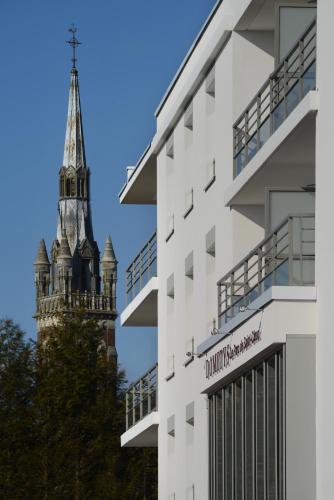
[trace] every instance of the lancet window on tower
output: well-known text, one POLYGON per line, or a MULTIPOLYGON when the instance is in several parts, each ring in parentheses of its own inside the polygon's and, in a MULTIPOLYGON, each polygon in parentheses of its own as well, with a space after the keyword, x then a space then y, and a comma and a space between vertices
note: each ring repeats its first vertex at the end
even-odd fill
POLYGON ((70 180, 70 196, 76 196, 76 190, 75 179, 72 177, 70 180))
POLYGON ((64 197, 65 195, 65 176, 63 171, 61 171, 59 179, 59 194, 60 198, 64 197))
POLYGON ((65 184, 64 182, 61 177, 60 186, 60 194, 63 198, 63 196, 70 197, 76 197, 77 193, 76 186, 76 181, 75 176, 71 175, 70 176, 66 176, 65 184), (65 185, 65 190, 64 187, 63 187, 65 185))
POLYGON ((77 172, 73 172, 72 168, 68 173, 65 169, 61 171, 59 179, 59 194, 60 198, 69 197, 87 198, 88 194, 88 176, 85 170, 77 172))

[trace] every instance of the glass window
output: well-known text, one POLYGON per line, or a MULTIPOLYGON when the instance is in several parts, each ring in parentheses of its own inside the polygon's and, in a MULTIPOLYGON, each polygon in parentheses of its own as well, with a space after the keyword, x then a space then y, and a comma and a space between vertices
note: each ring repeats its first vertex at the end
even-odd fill
POLYGON ((234 398, 235 408, 234 417, 235 425, 234 423, 235 433, 234 445, 235 449, 235 500, 242 500, 243 484, 243 416, 242 393, 242 378, 234 383, 234 398))
POLYGON ((316 7, 310 6, 305 7, 283 6, 279 8, 279 63, 283 59, 292 48, 316 16, 316 7))
POLYGON ((256 500, 264 500, 264 427, 264 375, 263 366, 261 365, 256 371, 256 419, 255 427, 256 431, 256 500))
POLYGON ((224 389, 224 399, 225 413, 224 417, 225 421, 224 426, 224 470, 225 498, 228 499, 233 499, 233 478, 232 474, 233 470, 233 423, 232 419, 233 415, 232 404, 232 386, 231 384, 224 389))
POLYGON ((253 435, 254 433, 253 404, 253 372, 250 372, 245 378, 245 399, 244 397, 245 403, 245 500, 253 500, 253 488, 254 480, 253 482, 254 472, 253 468, 254 460, 253 435))
POLYGON ((216 461, 217 467, 216 482, 216 486, 218 498, 222 498, 223 492, 223 486, 222 482, 223 474, 223 424, 223 413, 222 398, 222 394, 223 393, 219 392, 216 397, 216 430, 217 434, 216 445, 216 461))
POLYGON ((276 357, 274 356, 266 363, 267 375, 267 498, 269 500, 276 500, 277 484, 277 467, 276 462, 277 458, 277 432, 276 425, 277 409, 276 400, 277 396, 276 389, 276 357))
POLYGON ((210 397, 209 405, 210 481, 210 500, 284 500, 284 462, 285 456, 284 441, 284 410, 285 398, 284 391, 285 367, 283 350, 281 350, 215 394, 210 397))

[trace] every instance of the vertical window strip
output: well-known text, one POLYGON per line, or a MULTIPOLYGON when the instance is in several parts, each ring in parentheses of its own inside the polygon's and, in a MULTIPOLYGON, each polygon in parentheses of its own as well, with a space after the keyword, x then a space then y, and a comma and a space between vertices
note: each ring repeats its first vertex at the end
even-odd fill
POLYGON ((209 430, 210 434, 210 500, 285 500, 285 451, 284 446, 285 424, 285 378, 284 352, 281 350, 255 368, 224 388, 218 393, 210 398, 209 430))
POLYGON ((223 425, 223 416, 222 412, 223 408, 222 399, 222 390, 216 394, 216 423, 217 421, 216 430, 216 458, 217 468, 216 466, 217 471, 216 476, 216 498, 222 498, 222 493, 223 495, 222 488, 222 461, 223 445, 222 441, 223 425))
POLYGON ((286 433, 285 428, 285 419, 286 411, 285 407, 286 401, 285 395, 286 388, 285 384, 286 384, 285 376, 286 378, 285 359, 286 361, 285 352, 286 347, 284 344, 282 350, 279 354, 279 397, 280 401, 279 408, 279 418, 280 422, 279 427, 280 442, 279 451, 279 486, 280 484, 279 493, 279 499, 284 500, 286 495, 285 494, 285 437, 286 433))

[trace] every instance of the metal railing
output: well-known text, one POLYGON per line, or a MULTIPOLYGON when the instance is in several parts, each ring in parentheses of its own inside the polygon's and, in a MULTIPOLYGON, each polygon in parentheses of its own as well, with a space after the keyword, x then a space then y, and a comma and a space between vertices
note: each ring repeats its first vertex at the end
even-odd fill
POLYGON ((273 286, 286 286, 290 285, 305 286, 314 284, 315 236, 315 219, 314 215, 290 215, 266 238, 239 263, 218 282, 218 307, 219 327, 239 314, 241 305, 246 307, 269 288, 273 286))
POLYGON ((153 235, 141 250, 126 270, 126 289, 127 305, 136 296, 149 280, 152 277, 157 275, 157 246, 156 231, 153 235))
POLYGON ((157 389, 158 365, 157 363, 156 365, 144 374, 144 376, 130 386, 126 393, 126 430, 127 430, 141 420, 146 416, 157 409, 158 402, 157 389))
POLYGON ((114 298, 93 292, 73 292, 68 294, 56 293, 49 296, 39 298, 37 305, 38 309, 37 312, 41 314, 54 313, 61 311, 66 307, 72 309, 83 308, 89 311, 111 311, 114 306, 114 298))
POLYGON ((234 175, 234 177, 238 176, 247 164, 282 123, 307 93, 315 88, 316 80, 316 20, 314 20, 288 54, 268 79, 233 126, 234 175))

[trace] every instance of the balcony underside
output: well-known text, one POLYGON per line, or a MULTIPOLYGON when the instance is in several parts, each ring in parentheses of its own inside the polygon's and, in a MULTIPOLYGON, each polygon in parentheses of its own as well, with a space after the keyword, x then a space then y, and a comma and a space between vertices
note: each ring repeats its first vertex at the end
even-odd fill
POLYGON ((136 168, 128 182, 120 193, 119 198, 121 204, 156 204, 156 184, 157 180, 156 173, 156 159, 153 154, 146 159, 144 158, 141 164, 136 168))
POLYGON ((121 447, 154 447, 158 446, 158 436, 159 414, 156 410, 145 417, 127 431, 121 435, 121 447))
POLYGON ((264 205, 265 187, 304 187, 315 183, 315 128, 317 104, 317 91, 310 91, 252 159, 224 193, 225 206, 248 205, 264 205))
POLYGON ((158 278, 153 276, 142 289, 127 306, 122 313, 120 318, 122 326, 157 326, 157 322, 158 318, 157 311, 158 306, 157 302, 158 294, 158 278))

